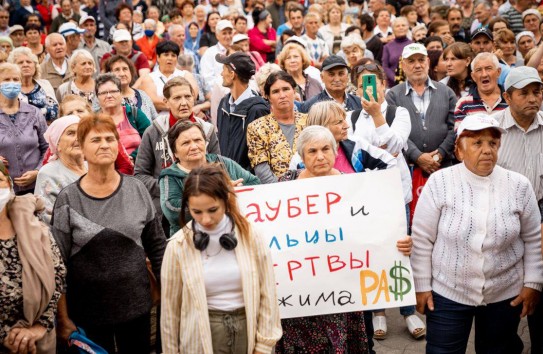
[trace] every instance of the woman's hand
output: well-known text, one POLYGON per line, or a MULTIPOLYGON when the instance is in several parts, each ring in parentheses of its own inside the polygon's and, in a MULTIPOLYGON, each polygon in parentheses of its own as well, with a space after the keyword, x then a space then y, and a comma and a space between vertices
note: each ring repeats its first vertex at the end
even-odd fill
POLYGON ((2 161, 5 166, 8 167, 9 167, 9 163, 7 159, 5 157, 1 156, 0 157, 0 161, 2 161))
POLYGON ((540 296, 540 292, 534 289, 527 287, 523 287, 519 295, 511 302, 511 306, 515 307, 521 304, 523 305, 522 311, 520 317, 524 317, 527 315, 533 315, 536 306, 539 301, 540 296))
POLYGON ((243 178, 242 178, 235 180, 231 180, 230 182, 232 186, 232 187, 236 187, 244 185, 243 184, 243 178))
POLYGON ((413 241, 412 243, 412 238, 409 236, 405 236, 405 237, 399 240, 398 240, 396 245, 399 252, 406 256, 410 256, 412 249, 413 241))
POLYGON ((25 187, 34 183, 37 177, 38 171, 36 170, 31 170, 33 171, 29 171, 25 172, 22 176, 13 179, 13 180, 16 185, 20 187, 25 187))
POLYGON ((24 354, 29 353, 33 354, 37 353, 36 342, 42 339, 46 332, 46 328, 38 324, 37 324, 29 328, 13 328, 9 333, 4 342, 4 346, 13 353, 24 354))
POLYGON ((427 306, 430 311, 434 311, 434 306, 433 299, 431 291, 426 291, 428 292, 417 292, 416 295, 416 303, 417 301, 416 308, 417 312, 424 315, 426 306, 427 306))
POLYGON ((369 97, 369 101, 367 100, 363 97, 361 97, 362 106, 365 111, 373 118, 380 117, 378 116, 382 117, 381 106, 379 102, 374 99, 371 88, 369 87, 367 88, 366 89, 366 93, 369 97))

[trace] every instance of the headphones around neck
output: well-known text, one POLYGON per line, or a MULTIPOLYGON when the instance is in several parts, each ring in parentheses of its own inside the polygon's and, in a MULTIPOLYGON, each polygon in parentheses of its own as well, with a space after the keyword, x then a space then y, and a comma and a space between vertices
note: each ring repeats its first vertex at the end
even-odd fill
MULTIPOLYGON (((238 243, 235 234, 235 224, 232 218, 228 216, 232 224, 231 232, 220 235, 219 242, 221 247, 228 251, 235 249, 238 243)), ((210 239, 210 235, 204 232, 196 230, 195 225, 194 219, 192 223, 193 239, 196 250, 203 251, 208 247, 210 239)))

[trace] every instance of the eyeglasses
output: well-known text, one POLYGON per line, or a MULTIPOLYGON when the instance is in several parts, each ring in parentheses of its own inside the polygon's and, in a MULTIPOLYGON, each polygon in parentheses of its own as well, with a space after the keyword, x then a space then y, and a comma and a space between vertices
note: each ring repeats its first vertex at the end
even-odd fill
POLYGON ((359 74, 364 71, 369 71, 373 72, 377 71, 381 71, 379 65, 372 63, 368 63, 370 64, 360 65, 356 66, 356 73, 359 74))
POLYGON ((97 93, 98 96, 109 96, 109 95, 113 96, 121 92, 119 91, 121 90, 116 89, 118 90, 102 91, 97 93))

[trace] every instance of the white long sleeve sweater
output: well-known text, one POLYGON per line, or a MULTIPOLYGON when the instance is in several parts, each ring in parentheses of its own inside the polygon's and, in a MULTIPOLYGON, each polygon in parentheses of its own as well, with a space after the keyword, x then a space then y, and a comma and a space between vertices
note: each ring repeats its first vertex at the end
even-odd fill
POLYGON ((541 220, 534 192, 528 180, 520 174, 496 166, 489 177, 480 177, 469 171, 463 163, 432 174, 423 190, 415 211, 412 230, 413 244, 412 262, 416 292, 423 292, 432 290, 449 299, 462 304, 476 306, 502 301, 517 296, 524 286, 541 291, 543 284, 543 261, 541 253, 541 220))

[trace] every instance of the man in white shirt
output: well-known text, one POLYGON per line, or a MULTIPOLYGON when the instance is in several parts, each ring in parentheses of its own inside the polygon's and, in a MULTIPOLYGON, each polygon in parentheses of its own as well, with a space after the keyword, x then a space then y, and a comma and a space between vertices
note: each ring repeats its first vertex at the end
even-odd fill
POLYGON ((208 5, 205 6, 206 12, 207 13, 211 12, 212 11, 218 11, 221 17, 225 16, 228 12, 228 7, 220 3, 220 0, 210 0, 208 5))
POLYGON ((10 15, 9 11, 5 9, 0 7, 0 36, 9 36, 9 23, 10 15))
MULTIPOLYGON (((157 58, 157 64, 154 71, 149 75, 156 87, 156 95, 161 98, 163 98, 163 89, 166 82, 175 77, 183 77, 189 81, 193 88, 194 92, 198 92, 198 86, 192 74, 187 71, 177 69, 177 65, 180 49, 178 45, 172 41, 163 41, 158 44, 156 48, 157 58)), ((159 111, 159 114, 166 113, 166 111, 159 111)))
POLYGON ((232 21, 226 20, 221 20, 217 23, 216 30, 216 35, 218 42, 217 44, 208 48, 202 57, 200 64, 200 71, 208 87, 212 88, 216 84, 221 84, 222 80, 221 73, 223 69, 223 65, 215 60, 216 54, 226 55, 228 48, 232 45, 233 29, 232 21))

